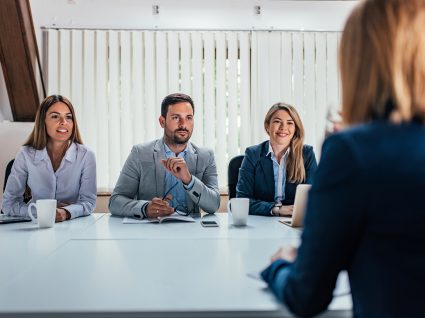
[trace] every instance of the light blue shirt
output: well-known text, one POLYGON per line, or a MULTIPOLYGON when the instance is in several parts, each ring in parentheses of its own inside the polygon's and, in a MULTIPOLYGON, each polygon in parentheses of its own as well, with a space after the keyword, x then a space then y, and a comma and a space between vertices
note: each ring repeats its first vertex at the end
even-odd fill
MULTIPOLYGON (((190 182, 187 186, 185 185, 170 172, 166 171, 165 176, 164 189, 164 193, 171 194, 173 198, 170 202, 170 205, 175 208, 179 206, 187 210, 186 194, 186 190, 191 190, 193 186, 195 181, 193 177, 190 182)), ((164 142, 164 154, 165 158, 176 157, 180 157, 186 160, 187 147, 181 152, 176 156, 176 154, 170 150, 170 149, 164 142)))
POLYGON ((29 146, 25 146, 21 148, 16 157, 10 174, 7 183, 3 198, 2 209, 5 214, 19 216, 27 216, 28 205, 38 199, 56 199, 60 203, 65 203, 64 208, 70 213, 72 218, 91 214, 95 207, 97 191, 96 178, 96 167, 95 156, 93 152, 83 145, 75 143, 72 143, 66 152, 59 167, 56 172, 53 169, 51 161, 46 149, 37 150, 29 146), (26 204, 23 200, 23 196, 27 184, 31 188, 32 200, 26 204))
POLYGON ((289 147, 281 159, 280 162, 278 162, 271 145, 269 141, 269 149, 267 155, 267 157, 270 153, 270 158, 273 163, 273 167, 275 186, 275 197, 274 195, 275 202, 282 202, 285 198, 286 172, 286 161, 290 151, 289 147))

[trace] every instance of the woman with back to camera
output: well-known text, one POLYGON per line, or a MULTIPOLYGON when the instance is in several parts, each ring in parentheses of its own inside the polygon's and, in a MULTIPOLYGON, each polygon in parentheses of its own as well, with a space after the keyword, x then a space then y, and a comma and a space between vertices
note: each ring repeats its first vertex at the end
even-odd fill
POLYGON ((272 264, 261 274, 280 301, 284 302, 294 313, 304 316, 314 315, 326 309, 331 300, 338 273, 343 270, 348 270, 355 317, 422 317, 425 312, 425 304, 423 300, 425 281, 425 214, 423 197, 425 190, 425 36, 423 29, 425 22, 425 0, 368 0, 360 2, 351 14, 345 26, 340 45, 340 68, 342 84, 342 118, 348 128, 329 137, 324 144, 320 163, 310 192, 301 244, 297 252, 285 246, 272 257, 272 264))
POLYGON ((247 148, 239 173, 237 188, 237 197, 250 199, 249 213, 254 215, 275 216, 292 215, 296 186, 301 183, 310 184, 317 166, 315 155, 312 147, 304 144, 304 129, 299 114, 293 106, 283 103, 276 103, 269 109, 264 121, 264 127, 270 139, 258 145, 247 148))
POLYGON ((16 216, 27 216, 28 205, 38 199, 56 199, 58 203, 56 218, 57 222, 91 214, 95 207, 96 199, 96 166, 94 153, 82 144, 73 106, 69 100, 60 95, 53 95, 46 98, 41 104, 37 112, 33 130, 24 145, 16 156, 11 172, 8 179, 3 199, 2 209, 5 214, 16 216), (23 197, 26 187, 30 187, 32 198, 30 202, 25 203, 23 197))

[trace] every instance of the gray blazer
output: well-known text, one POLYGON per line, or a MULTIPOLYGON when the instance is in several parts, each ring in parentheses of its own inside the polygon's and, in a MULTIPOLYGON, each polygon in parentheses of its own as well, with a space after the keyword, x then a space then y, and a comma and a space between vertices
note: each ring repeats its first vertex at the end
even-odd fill
MULTIPOLYGON (((164 151, 163 138, 151 142, 134 146, 124 165, 109 202, 109 209, 112 214, 119 216, 142 217, 141 210, 143 205, 155 197, 163 197, 164 193, 165 169, 160 160, 164 158, 164 151)), ((200 148, 189 142, 186 157, 186 162, 189 170, 195 181, 191 190, 186 190, 186 200, 189 211, 194 211, 194 213, 199 213, 199 208, 209 213, 213 213, 218 210, 220 203, 220 197, 218 188, 217 173, 213 151, 204 148, 200 148)))

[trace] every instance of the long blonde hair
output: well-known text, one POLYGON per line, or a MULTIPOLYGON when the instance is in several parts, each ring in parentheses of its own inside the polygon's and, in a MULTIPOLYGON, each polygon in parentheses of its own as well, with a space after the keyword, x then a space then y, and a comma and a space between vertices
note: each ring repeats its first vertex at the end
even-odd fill
POLYGON ((425 0, 365 0, 356 7, 347 20, 341 40, 339 60, 342 84, 342 113, 345 124, 353 124, 370 121, 379 118, 408 122, 414 118, 425 123, 425 34, 423 30, 425 25, 425 0))
POLYGON ((294 121, 295 125, 295 132, 290 144, 290 151, 286 165, 288 177, 288 181, 296 183, 300 183, 304 181, 306 176, 303 157, 302 152, 304 141, 304 128, 300 117, 298 113, 294 107, 288 104, 284 103, 276 103, 270 108, 265 117, 264 123, 264 127, 267 133, 273 116, 277 111, 282 110, 286 111, 294 121))
POLYGON ((24 146, 30 146, 38 150, 44 149, 47 145, 48 137, 46 129, 45 121, 48 109, 54 104, 58 102, 61 102, 67 105, 72 115, 73 121, 73 130, 70 139, 71 142, 75 142, 81 144, 83 143, 78 127, 77 120, 75 114, 74 108, 71 103, 68 99, 60 95, 51 95, 44 99, 41 104, 37 111, 34 127, 31 133, 28 138, 24 144, 24 146))

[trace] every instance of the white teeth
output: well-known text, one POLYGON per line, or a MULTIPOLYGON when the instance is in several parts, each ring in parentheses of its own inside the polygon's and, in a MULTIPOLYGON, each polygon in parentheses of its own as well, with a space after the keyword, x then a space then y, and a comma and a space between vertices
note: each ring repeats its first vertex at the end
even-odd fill
POLYGON ((63 129, 59 129, 56 131, 61 132, 67 132, 67 130, 63 129))

